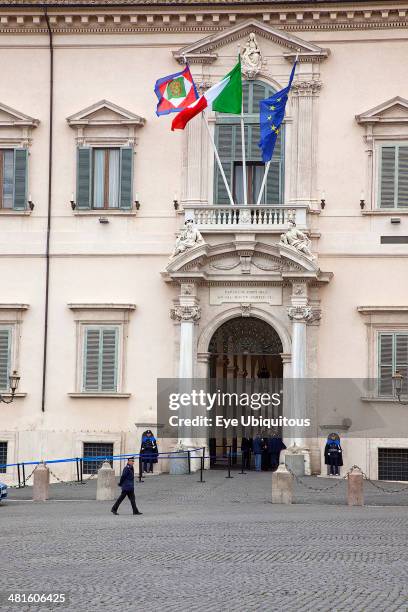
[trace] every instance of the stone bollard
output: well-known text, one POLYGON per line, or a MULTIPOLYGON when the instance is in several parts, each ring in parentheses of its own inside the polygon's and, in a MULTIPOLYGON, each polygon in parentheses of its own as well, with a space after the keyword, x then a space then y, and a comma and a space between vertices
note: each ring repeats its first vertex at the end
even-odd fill
POLYGON ((354 467, 348 476, 347 487, 347 502, 349 506, 364 506, 363 483, 363 475, 359 468, 354 467))
POLYGON ((45 501, 49 499, 49 493, 50 473, 48 468, 45 463, 40 463, 35 470, 33 474, 33 501, 45 501))
POLYGON ((105 461, 102 465, 98 472, 97 477, 97 481, 96 500, 114 500, 117 496, 118 489, 117 486, 114 469, 113 469, 108 461, 105 461))
POLYGON ((282 463, 272 475, 272 503, 277 504, 291 504, 293 497, 293 476, 288 470, 285 464, 282 463))

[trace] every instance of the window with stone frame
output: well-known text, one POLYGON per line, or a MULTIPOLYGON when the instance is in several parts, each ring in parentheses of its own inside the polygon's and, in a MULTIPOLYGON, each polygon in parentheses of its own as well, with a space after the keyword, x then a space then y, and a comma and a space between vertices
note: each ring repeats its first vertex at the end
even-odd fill
POLYGON ((121 209, 128 210, 132 208, 133 155, 133 147, 78 147, 77 156, 77 196, 76 200, 78 209, 121 209))
MULTIPOLYGON (((248 204, 256 204, 264 173, 265 166, 262 161, 261 151, 258 145, 260 136, 259 117, 259 101, 276 93, 272 87, 260 81, 245 81, 243 85, 243 101, 246 165, 248 204)), ((240 115, 225 115, 218 113, 216 118, 215 133, 215 142, 226 177, 236 203, 243 204, 243 174, 240 115)), ((284 196, 284 124, 277 140, 261 204, 282 204, 284 196)), ((230 203, 223 179, 215 160, 214 163, 214 204, 226 205, 230 203)))

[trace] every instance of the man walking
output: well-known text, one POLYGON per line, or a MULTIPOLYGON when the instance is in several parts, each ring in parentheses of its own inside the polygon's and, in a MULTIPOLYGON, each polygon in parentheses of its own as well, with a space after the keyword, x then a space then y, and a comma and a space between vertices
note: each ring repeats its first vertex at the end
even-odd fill
POLYGON ((134 489, 134 457, 129 457, 127 465, 124 468, 118 485, 122 488, 122 491, 112 508, 111 511, 114 515, 118 514, 117 509, 118 511, 119 506, 127 495, 130 501, 134 515, 141 515, 136 505, 134 489))

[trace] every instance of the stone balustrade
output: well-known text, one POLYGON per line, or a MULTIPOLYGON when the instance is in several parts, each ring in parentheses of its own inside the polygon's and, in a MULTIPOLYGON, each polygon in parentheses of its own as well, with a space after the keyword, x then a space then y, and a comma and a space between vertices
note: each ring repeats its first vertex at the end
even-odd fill
POLYGON ((238 231, 251 229, 260 232, 264 231, 277 233, 288 229, 288 220, 294 220, 299 229, 307 229, 307 205, 283 205, 279 206, 259 205, 225 205, 196 205, 184 205, 185 219, 193 219, 198 228, 202 232, 238 231))

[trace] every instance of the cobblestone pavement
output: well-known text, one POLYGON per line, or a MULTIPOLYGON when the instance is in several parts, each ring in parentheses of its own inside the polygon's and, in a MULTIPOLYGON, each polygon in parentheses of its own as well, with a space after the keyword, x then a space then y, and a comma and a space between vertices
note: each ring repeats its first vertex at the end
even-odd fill
MULTIPOLYGON (((267 473, 241 475, 235 472, 233 479, 225 479, 225 472, 205 472, 205 484, 199 484, 197 474, 186 476, 152 476, 136 487, 136 497, 143 516, 132 516, 126 499, 115 518, 109 511, 112 502, 95 502, 95 481, 82 486, 52 485, 52 500, 42 503, 28 501, 32 489, 12 490, 9 501, 0 506, 0 539, 2 570, 0 576, 1 610, 43 611, 45 606, 6 604, 4 594, 12 592, 37 592, 68 593, 71 601, 66 606, 55 605, 50 608, 80 612, 107 611, 219 612, 283 611, 288 612, 408 612, 408 585, 407 580, 408 492, 386 495, 365 483, 366 498, 371 505, 361 509, 344 506, 345 488, 343 481, 328 493, 316 493, 298 485, 296 489, 296 503, 289 507, 270 504, 271 474, 267 473)), ((306 478, 307 486, 322 487, 334 484, 334 479, 306 478)), ((404 485, 386 483, 385 487, 396 489, 404 485)))

